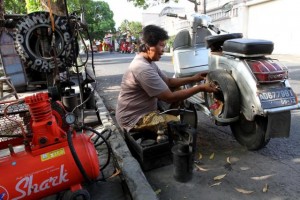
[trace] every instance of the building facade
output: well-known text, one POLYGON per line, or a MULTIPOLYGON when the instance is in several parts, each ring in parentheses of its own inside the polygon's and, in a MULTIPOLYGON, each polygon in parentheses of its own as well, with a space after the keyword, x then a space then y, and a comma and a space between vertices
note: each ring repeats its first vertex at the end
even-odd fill
MULTIPOLYGON (((218 0, 201 0, 202 4, 201 8, 199 10, 203 11, 212 18, 212 22, 218 27, 229 32, 242 32, 245 38, 260 39, 270 40, 274 42, 274 54, 289 54, 300 55, 300 50, 297 49, 300 45, 300 37, 298 37, 300 30, 300 26, 298 26, 300 19, 300 13, 298 4, 299 0, 218 0), (226 12, 222 11, 222 6, 227 3, 229 3, 233 6, 230 11, 226 12), (203 8, 203 2, 205 2, 205 8, 203 8)), ((151 23, 155 23, 165 28, 172 35, 179 31, 182 26, 183 21, 181 20, 170 19, 164 16, 159 16, 160 11, 155 13, 157 14, 151 13, 153 14, 151 23)), ((185 7, 181 7, 184 9, 177 8, 177 12, 187 12, 185 7)), ((147 18, 143 19, 143 24, 147 24, 147 18)), ((192 3, 186 2, 187 5, 192 3)), ((166 8, 169 5, 165 5, 166 8)))

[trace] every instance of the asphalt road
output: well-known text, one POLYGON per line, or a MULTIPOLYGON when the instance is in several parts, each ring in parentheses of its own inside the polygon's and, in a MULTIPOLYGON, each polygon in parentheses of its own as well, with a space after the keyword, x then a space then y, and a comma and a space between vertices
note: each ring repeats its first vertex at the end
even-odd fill
MULTIPOLYGON (((290 137, 272 139, 266 147, 258 151, 250 152, 236 142, 231 133, 229 127, 220 127, 213 124, 211 120, 201 113, 198 113, 198 138, 197 155, 198 167, 194 166, 193 179, 187 183, 179 183, 174 181, 172 171, 174 166, 170 165, 147 172, 145 174, 149 182, 160 198, 164 200, 167 199, 177 200, 182 199, 272 199, 276 200, 287 199, 299 199, 300 193, 299 187, 300 175, 300 110, 292 111, 292 119, 290 137), (220 177, 225 176, 219 180, 213 180, 220 177)), ((97 86, 97 90, 102 98, 104 103, 113 116, 118 95, 122 76, 134 56, 133 54, 105 53, 96 53, 94 64, 96 72, 97 86)), ((300 59, 287 56, 277 56, 289 69, 290 84, 300 99, 300 59)), ((158 63, 162 70, 166 72, 169 76, 173 76, 173 71, 170 56, 164 56, 158 63)))

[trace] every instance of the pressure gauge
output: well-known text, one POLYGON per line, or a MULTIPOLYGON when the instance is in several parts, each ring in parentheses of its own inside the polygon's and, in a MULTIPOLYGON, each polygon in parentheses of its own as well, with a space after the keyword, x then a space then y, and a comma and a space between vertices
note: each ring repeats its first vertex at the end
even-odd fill
POLYGON ((74 113, 68 113, 65 115, 65 119, 66 123, 70 125, 75 123, 76 119, 76 115, 75 117, 74 113))

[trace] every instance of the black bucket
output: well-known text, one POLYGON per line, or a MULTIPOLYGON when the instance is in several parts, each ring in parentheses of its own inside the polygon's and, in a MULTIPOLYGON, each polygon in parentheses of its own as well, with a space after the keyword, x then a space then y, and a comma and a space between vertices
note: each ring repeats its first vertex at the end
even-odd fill
POLYGON ((186 182, 190 180, 191 180, 193 171, 193 154, 189 147, 189 145, 185 144, 177 144, 172 147, 173 160, 174 170, 174 175, 173 175, 176 181, 182 182, 186 182))

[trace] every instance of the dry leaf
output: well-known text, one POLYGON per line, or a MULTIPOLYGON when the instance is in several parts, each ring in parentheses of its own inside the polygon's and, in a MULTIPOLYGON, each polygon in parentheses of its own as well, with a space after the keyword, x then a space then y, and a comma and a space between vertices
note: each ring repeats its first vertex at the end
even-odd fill
POLYGON ((199 155, 198 160, 201 160, 202 158, 202 154, 200 152, 199 155))
POLYGON ((227 163, 231 164, 230 159, 230 157, 227 157, 226 162, 227 160, 227 163))
POLYGON ((230 161, 233 163, 238 162, 240 159, 236 157, 232 156, 231 158, 230 156, 230 161))
POLYGON ((252 191, 250 191, 239 188, 234 188, 239 192, 245 194, 250 194, 254 192, 252 191))
POLYGON ((155 191, 155 192, 157 196, 160 192, 161 194, 161 189, 159 189, 155 191))
POLYGON ((221 182, 216 182, 218 183, 215 183, 211 185, 210 186, 210 187, 217 186, 221 184, 221 182))
POLYGON ((212 153, 209 158, 210 160, 214 159, 214 153, 212 153))
POLYGON ((196 164, 194 165, 201 171, 209 171, 209 169, 207 169, 203 168, 196 164))
POLYGON ((226 175, 227 174, 222 174, 224 175, 221 175, 214 177, 215 182, 216 180, 220 180, 224 178, 226 175))
POLYGON ((274 176, 274 174, 270 174, 272 175, 268 175, 257 177, 251 177, 251 179, 256 180, 264 180, 269 178, 270 177, 274 176))
POLYGON ((108 179, 112 178, 120 174, 121 172, 117 167, 115 173, 111 175, 111 176, 106 179, 108 179))
POLYGON ((248 167, 240 167, 240 169, 243 171, 251 169, 248 167))
POLYGON ((264 192, 264 193, 268 191, 268 186, 269 188, 268 184, 264 184, 266 185, 264 186, 262 191, 264 192))

